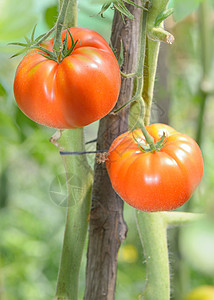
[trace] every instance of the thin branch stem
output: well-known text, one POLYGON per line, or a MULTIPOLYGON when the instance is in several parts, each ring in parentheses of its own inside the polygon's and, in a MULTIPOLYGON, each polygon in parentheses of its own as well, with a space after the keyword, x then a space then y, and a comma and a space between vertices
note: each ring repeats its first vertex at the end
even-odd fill
POLYGON ((156 73, 158 58, 160 44, 161 43, 157 41, 153 41, 147 38, 146 55, 144 67, 145 76, 144 77, 144 84, 142 96, 144 100, 145 106, 145 115, 144 122, 146 126, 150 124, 151 109, 154 90, 154 86, 156 73))
POLYGON ((160 216, 162 216, 165 221, 167 227, 168 226, 176 226, 185 225, 191 223, 195 221, 198 221, 205 217, 205 215, 204 214, 194 213, 180 212, 174 211, 176 212, 160 212, 160 216))
POLYGON ((36 43, 35 46, 38 45, 39 45, 49 37, 56 29, 56 25, 54 25, 50 30, 43 35, 42 36, 36 43))

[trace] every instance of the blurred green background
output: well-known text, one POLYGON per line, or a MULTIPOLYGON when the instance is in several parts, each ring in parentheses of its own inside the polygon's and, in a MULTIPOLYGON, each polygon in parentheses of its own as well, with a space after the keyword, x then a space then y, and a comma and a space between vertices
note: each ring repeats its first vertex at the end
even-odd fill
MULTIPOLYGON (((23 41, 23 36, 29 35, 34 25, 37 24, 36 35, 42 34, 51 27, 57 15, 57 2, 53 0, 0 0, 0 300, 33 300, 52 299, 54 295, 64 227, 65 208, 54 202, 50 196, 52 185, 64 171, 62 161, 56 147, 48 141, 55 130, 35 124, 22 114, 16 105, 13 94, 13 81, 16 68, 22 57, 9 59, 19 48, 6 45, 15 41, 23 41)), ((167 122, 178 130, 196 138, 202 128, 201 146, 205 165, 204 177, 201 184, 188 204, 180 209, 207 213, 207 220, 178 230, 173 228, 169 230, 170 255, 172 280, 172 299, 181 300, 183 295, 195 287, 206 284, 214 285, 214 174, 214 122, 214 67, 214 56, 211 51, 214 45, 214 5, 207 0, 210 24, 208 32, 208 51, 203 55, 204 45, 203 39, 204 33, 200 30, 204 27, 200 22, 201 0, 191 0, 187 1, 173 0, 170 5, 175 7, 174 20, 170 18, 166 25, 175 36, 176 40, 173 46, 162 45, 159 62, 152 115, 152 122, 167 122), (202 81, 205 55, 208 61, 207 79, 202 81), (202 92, 200 88, 202 83, 210 93, 202 92), (200 110, 205 106, 205 113, 200 117, 200 110)), ((116 299, 130 300, 138 298, 142 291, 146 278, 143 251, 137 234, 133 209, 125 205, 125 218, 129 228, 128 237, 120 249, 119 257, 116 299)), ((99 1, 80 0, 78 24, 93 29, 109 40, 113 10, 106 12, 104 19, 94 16, 101 10, 99 1)), ((98 122, 86 127, 86 141, 96 138, 98 122)), ((84 297, 84 270, 86 262, 86 255, 84 255, 80 284, 80 300, 84 297)), ((94 157, 89 156, 90 162, 93 166, 94 157)), ((64 187, 55 185, 59 190, 64 187)), ((88 149, 92 150, 91 144, 88 149)))

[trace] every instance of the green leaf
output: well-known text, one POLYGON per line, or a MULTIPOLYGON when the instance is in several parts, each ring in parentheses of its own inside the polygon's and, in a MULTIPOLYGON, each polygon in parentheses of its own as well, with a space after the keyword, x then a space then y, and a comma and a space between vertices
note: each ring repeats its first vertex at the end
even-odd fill
POLYGON ((120 52, 118 60, 119 67, 121 68, 122 64, 123 66, 124 58, 123 43, 121 39, 121 41, 120 52))
POLYGON ((126 7, 122 0, 118 0, 115 4, 114 2, 114 7, 122 14, 126 16, 128 18, 132 20, 134 19, 134 17, 126 7))
POLYGON ((17 142, 19 138, 18 134, 18 130, 15 124, 12 120, 12 119, 9 115, 5 114, 2 112, 0 112, 0 121, 1 119, 0 126, 0 133, 1 131, 0 137, 0 141, 7 142, 17 142))
POLYGON ((3 97, 7 95, 7 92, 3 85, 2 85, 0 81, 0 97, 3 97))
POLYGON ((183 2, 185 1, 177 0, 171 0, 169 4, 170 9, 171 8, 174 8, 174 12, 173 16, 175 20, 177 22, 182 20, 192 13, 196 10, 197 10, 200 4, 203 0, 190 0, 183 2))
POLYGON ((169 8, 169 9, 162 11, 157 17, 155 21, 155 25, 156 27, 158 26, 167 18, 172 14, 173 14, 174 10, 173 8, 169 8))
POLYGON ((100 11, 97 15, 99 15, 104 18, 104 15, 103 15, 106 10, 108 9, 112 2, 112 1, 105 3, 102 7, 100 11))
POLYGON ((21 39, 24 35, 28 34, 31 29, 37 20, 38 16, 34 9, 34 0, 0 0, 0 38, 1 42, 8 42, 12 40, 16 40, 21 39))

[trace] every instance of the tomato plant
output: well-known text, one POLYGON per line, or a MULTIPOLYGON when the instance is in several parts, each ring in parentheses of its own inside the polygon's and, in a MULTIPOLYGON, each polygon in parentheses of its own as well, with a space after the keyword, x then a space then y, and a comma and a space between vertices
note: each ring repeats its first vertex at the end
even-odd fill
POLYGON ((146 141, 141 129, 137 129, 132 132, 123 134, 116 138, 110 147, 109 154, 106 164, 112 185, 116 192, 120 195, 122 199, 135 208, 145 211, 155 211, 172 210, 184 204, 190 197, 195 189, 201 181, 203 173, 203 161, 200 149, 196 142, 190 137, 184 134, 178 132, 168 125, 160 124, 153 124, 145 128, 154 139, 154 143, 157 143, 165 133, 165 140, 161 147, 153 151, 148 152, 144 151, 142 147, 147 146, 146 141))
MULTIPOLYGON (((73 39, 76 43, 74 49, 62 60, 56 61, 52 59, 41 50, 33 49, 25 56, 19 65, 15 76, 14 87, 14 92, 15 98, 19 107, 29 118, 38 123, 48 126, 58 128, 73 128, 82 127, 91 123, 103 117, 111 111, 117 100, 120 89, 120 73, 118 63, 111 49, 103 37, 94 31, 85 28, 77 27, 73 27, 69 29, 73 39)), ((66 51, 72 47, 72 40, 70 36, 66 36, 66 30, 62 32, 62 40, 67 39, 67 47, 66 51)), ((53 47, 54 39, 52 39, 42 46, 53 53, 53 47)))

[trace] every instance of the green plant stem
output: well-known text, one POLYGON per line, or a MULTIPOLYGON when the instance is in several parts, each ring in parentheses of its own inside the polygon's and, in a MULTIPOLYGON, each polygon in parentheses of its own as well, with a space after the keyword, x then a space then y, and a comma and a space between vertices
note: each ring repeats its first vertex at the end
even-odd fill
POLYGON ((70 6, 70 2, 74 2, 75 1, 68 0, 64 0, 61 6, 58 18, 56 24, 56 30, 55 37, 54 41, 53 48, 57 55, 57 56, 59 55, 62 48, 61 32, 62 32, 63 25, 65 25, 65 22, 66 14, 68 6, 70 6))
MULTIPOLYGON (((146 45, 147 20, 148 14, 148 10, 150 2, 146 1, 144 5, 145 9, 141 15, 140 24, 141 24, 140 29, 140 40, 138 52, 138 59, 136 76, 135 81, 136 86, 136 90, 135 94, 133 98, 136 102, 140 103, 140 115, 138 118, 138 123, 135 125, 140 127, 141 128, 147 142, 150 146, 153 151, 155 148, 154 144, 154 140, 149 134, 146 129, 144 125, 144 101, 142 97, 143 88, 144 66, 145 57, 146 45)), ((133 110, 137 107, 138 109, 138 105, 134 104, 131 111, 131 116, 136 114, 133 114, 133 110)))
POLYGON ((203 71, 200 87, 199 93, 200 99, 200 105, 199 110, 198 123, 196 135, 196 140, 199 145, 201 144, 202 134, 204 123, 204 116, 205 112, 206 100, 210 92, 211 83, 210 85, 209 83, 209 79, 211 63, 211 57, 210 53, 212 36, 211 35, 211 19, 209 1, 205 0, 201 2, 199 12, 200 35, 201 44, 201 60, 203 71))
MULTIPOLYGON (((56 299, 77 300, 78 298, 78 286, 80 266, 88 227, 90 207, 91 202, 92 172, 88 165, 86 156, 84 155, 79 156, 73 155, 69 156, 64 154, 63 158, 66 174, 68 192, 67 215, 65 229, 63 246, 57 284, 56 299)), ((66 130, 58 141, 60 146, 65 150, 74 152, 84 151, 84 144, 83 129, 73 129, 71 130, 66 130)))
MULTIPOLYGON (((169 264, 167 242, 167 228, 166 215, 162 213, 152 213, 136 211, 136 218, 138 230, 144 250, 146 262, 147 274, 147 279, 145 288, 143 294, 143 300, 170 300, 170 281, 169 264)), ((166 37, 170 35, 162 29, 163 24, 160 24, 159 27, 155 27, 156 17, 164 10, 165 10, 169 0, 153 0, 152 5, 148 12, 147 21, 147 38, 143 38, 144 45, 140 45, 144 51, 140 54, 147 57, 140 60, 144 63, 142 72, 140 73, 144 75, 143 83, 141 83, 141 97, 143 98, 145 105, 145 116, 141 113, 143 117, 143 122, 141 123, 148 125, 150 120, 151 107, 153 95, 154 84, 156 72, 160 40, 168 41, 168 38, 164 38, 164 34, 166 37), (154 32, 156 35, 155 41, 149 39, 149 35, 153 35, 154 40, 154 32)), ((139 91, 138 81, 135 86, 138 93, 139 91)), ((146 138, 147 134, 142 126, 141 127, 146 138)), ((150 137, 147 137, 148 141, 146 142, 150 143, 150 137)), ((144 110, 144 106, 142 105, 142 110, 144 110)))
POLYGON ((162 217, 164 220, 166 225, 169 226, 178 226, 188 224, 193 222, 194 221, 198 221, 205 217, 205 215, 203 214, 195 213, 179 212, 175 211, 171 212, 171 211, 169 212, 161 212, 159 213, 162 217))
MULTIPOLYGON (((79 274, 83 251, 87 234, 91 201, 91 193, 93 177, 85 155, 65 155, 63 158, 65 168, 68 194, 67 216, 66 220, 63 245, 57 283, 56 296, 56 300, 78 300, 78 296, 79 274)), ((55 142, 59 148, 65 151, 78 152, 85 152, 84 139, 84 133, 83 128, 64 130, 62 135, 55 142)), ((65 26, 77 26, 76 9, 77 5, 75 0, 65 0, 59 4, 61 4, 61 13, 63 9, 64 23, 65 26), (71 11, 65 15, 66 6, 71 11), (73 14, 72 23, 71 25, 70 19, 73 14)), ((61 31, 60 33, 60 41, 61 39, 61 31)), ((55 134, 59 135, 59 131, 55 134)))
POLYGON ((49 37, 56 29, 56 25, 55 25, 47 32, 36 42, 35 46, 38 45, 39 45, 49 37))
POLYGON ((145 259, 146 263, 146 268, 147 274, 146 283, 142 299, 147 300, 168 300, 170 297, 170 283, 169 268, 168 253, 166 233, 166 224, 160 213, 149 213, 138 211, 136 211, 136 218, 138 231, 144 250, 145 259))
POLYGON ((169 263, 168 255, 167 238, 167 226, 178 226, 188 224, 193 221, 197 221, 204 217, 204 215, 190 213, 176 212, 160 212, 150 213, 138 211, 136 209, 136 220, 138 232, 144 249, 144 253, 146 264, 146 269, 147 273, 146 284, 143 293, 143 300, 166 300, 170 299, 170 286, 169 263))
POLYGON ((145 61, 144 74, 145 72, 144 81, 144 86, 142 95, 144 100, 145 106, 145 113, 144 122, 146 126, 150 124, 151 109, 153 96, 154 86, 156 73, 158 58, 160 44, 161 43, 157 41, 153 41, 147 38, 146 47, 146 54, 145 61))
MULTIPOLYGON (((136 77, 134 78, 135 92, 133 99, 134 100, 136 101, 131 107, 129 119, 129 127, 133 128, 133 124, 136 124, 136 126, 140 127, 144 127, 144 103, 142 98, 143 84, 143 77, 145 53, 146 41, 146 32, 147 20, 148 12, 147 10, 143 10, 140 20, 140 30, 139 37, 140 35, 140 40, 138 48, 138 55, 137 68, 136 77), (140 102, 140 106, 141 108, 140 113, 137 124, 135 118, 136 114, 138 114, 139 106, 138 102, 140 102)), ((148 6, 149 2, 147 0, 144 6, 148 6)))
POLYGON ((66 21, 67 19, 66 25, 67 27, 71 27, 75 25, 72 24, 77 24, 77 1, 75 0, 70 0, 68 6, 66 14, 66 21))
POLYGON ((145 73, 144 79, 143 94, 142 94, 145 104, 145 116, 144 121, 145 125, 149 125, 150 121, 151 109, 153 97, 155 79, 157 67, 158 57, 160 45, 160 41, 166 42, 170 44, 174 41, 174 37, 163 29, 163 23, 160 24, 159 27, 155 27, 155 21, 157 17, 160 13, 166 9, 169 0, 152 0, 152 6, 149 12, 147 23, 147 32, 146 49, 144 69, 144 75, 145 73))

